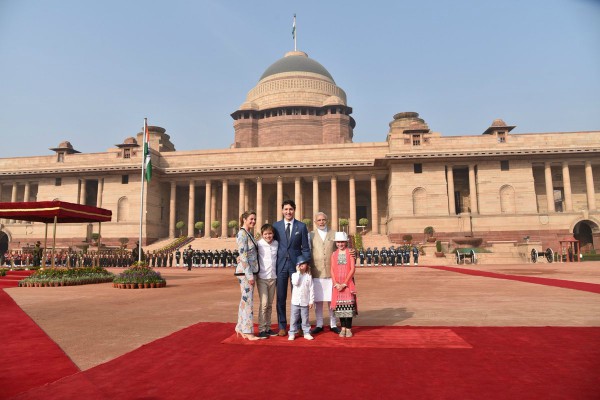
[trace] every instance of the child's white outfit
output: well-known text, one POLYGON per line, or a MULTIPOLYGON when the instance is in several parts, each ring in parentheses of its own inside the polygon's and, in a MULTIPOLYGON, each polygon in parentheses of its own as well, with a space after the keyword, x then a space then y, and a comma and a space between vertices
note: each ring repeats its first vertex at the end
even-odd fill
POLYGON ((293 340, 298 330, 298 322, 301 316, 302 325, 302 329, 304 333, 304 338, 310 340, 314 339, 309 332, 310 331, 309 316, 309 305, 314 303, 314 291, 312 277, 309 273, 294 272, 291 277, 292 285, 290 325, 289 336, 289 340, 293 340))

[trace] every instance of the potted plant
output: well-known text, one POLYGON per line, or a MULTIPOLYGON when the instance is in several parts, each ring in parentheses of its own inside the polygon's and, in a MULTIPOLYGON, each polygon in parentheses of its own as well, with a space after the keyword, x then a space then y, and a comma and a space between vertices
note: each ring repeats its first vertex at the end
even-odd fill
POLYGON ((434 228, 431 226, 426 226, 428 227, 424 228, 424 233, 426 236, 426 241, 432 243, 436 241, 436 238, 433 236, 435 232, 434 228))
POLYGON ((349 224, 349 220, 346 218, 340 218, 339 221, 339 225, 342 231, 346 232, 346 228, 349 224))
POLYGON ((302 222, 306 225, 308 229, 310 229, 312 224, 312 220, 309 218, 305 218, 301 220, 303 221, 302 222))
POLYGON ((413 238, 413 236, 409 234, 406 234, 402 236, 403 241, 406 243, 410 244, 413 238))
POLYGON ((199 238, 201 236, 203 231, 204 231, 205 223, 201 221, 197 221, 194 226, 198 231, 199 238))
POLYGON ((215 233, 216 238, 217 237, 219 236, 218 231, 221 225, 221 222, 217 220, 213 221, 212 220, 211 226, 213 229, 215 233))
POLYGON ((230 220, 228 223, 228 228, 232 229, 234 236, 236 231, 238 227, 238 221, 236 220, 230 220))
POLYGON ((181 237, 182 235, 182 230, 185 225, 185 222, 183 221, 178 221, 175 226, 179 231, 181 237))
POLYGON ((437 240, 436 243, 436 251, 435 253, 436 257, 442 257, 444 256, 444 252, 442 250, 442 244, 440 240, 437 240))
POLYGON ((366 218, 360 218, 359 221, 359 227, 363 228, 362 229, 363 234, 364 232, 364 231, 367 226, 369 222, 370 221, 366 218))

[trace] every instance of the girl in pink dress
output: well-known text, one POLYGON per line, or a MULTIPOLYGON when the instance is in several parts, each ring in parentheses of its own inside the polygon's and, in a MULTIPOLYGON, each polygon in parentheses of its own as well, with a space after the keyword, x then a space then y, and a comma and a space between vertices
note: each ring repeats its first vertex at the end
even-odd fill
POLYGON ((331 256, 331 274, 333 287, 332 292, 331 307, 334 312, 335 316, 339 318, 341 322, 341 328, 340 337, 352 337, 352 318, 357 315, 356 292, 354 282, 355 262, 348 249, 348 238, 345 232, 336 232, 334 239, 337 249, 331 256))

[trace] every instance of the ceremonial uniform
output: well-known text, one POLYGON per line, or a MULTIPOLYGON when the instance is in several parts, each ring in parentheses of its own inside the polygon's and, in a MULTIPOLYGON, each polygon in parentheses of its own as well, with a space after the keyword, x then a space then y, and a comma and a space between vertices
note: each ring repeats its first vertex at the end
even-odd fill
POLYGON ((416 266, 418 265, 419 251, 418 247, 415 244, 412 249, 413 259, 414 265, 416 266))
POLYGON ((368 266, 372 266, 372 250, 368 246, 366 253, 366 261, 368 266))
POLYGON ((373 251, 373 262, 374 266, 379 266, 380 262, 380 253, 376 246, 373 251))
POLYGON ((388 252, 385 247, 383 247, 380 254, 381 254, 381 265, 383 266, 387 266, 388 264, 388 252))

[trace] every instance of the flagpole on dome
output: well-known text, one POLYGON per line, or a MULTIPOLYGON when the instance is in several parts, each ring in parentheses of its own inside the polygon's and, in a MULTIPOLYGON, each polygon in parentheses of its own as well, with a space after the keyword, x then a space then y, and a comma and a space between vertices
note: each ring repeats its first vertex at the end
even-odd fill
POLYGON ((293 21, 293 26, 292 33, 294 41, 294 51, 297 51, 297 43, 296 26, 296 14, 294 14, 293 21))

